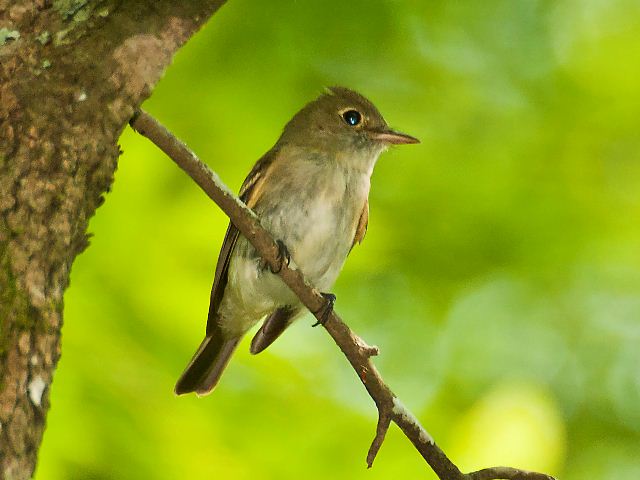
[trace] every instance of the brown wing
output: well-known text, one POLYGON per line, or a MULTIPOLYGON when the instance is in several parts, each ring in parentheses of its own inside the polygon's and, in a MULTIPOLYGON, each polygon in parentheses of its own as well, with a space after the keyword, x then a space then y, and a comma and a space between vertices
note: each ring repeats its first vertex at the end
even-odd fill
POLYGON ((351 249, 357 244, 361 243, 365 236, 367 229, 368 225, 369 213, 368 199, 365 201, 363 209, 359 219, 351 249))
MULTIPOLYGON (((217 262, 214 280, 211 293, 207 327, 206 331, 209 335, 216 327, 215 318, 226 287, 228 268, 233 251, 240 233, 236 227, 230 222, 226 232, 217 262)), ((277 149, 272 149, 258 160, 243 183, 241 188, 239 197, 249 208, 253 208, 263 192, 264 181, 267 177, 267 173, 274 160, 277 156, 277 149)))

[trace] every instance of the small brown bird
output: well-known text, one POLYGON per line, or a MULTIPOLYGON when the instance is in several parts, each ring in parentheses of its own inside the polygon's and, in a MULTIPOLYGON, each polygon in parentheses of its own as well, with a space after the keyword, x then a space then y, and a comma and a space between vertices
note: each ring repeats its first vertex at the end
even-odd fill
MULTIPOLYGON (((368 224, 370 177, 379 156, 389 145, 419 143, 416 138, 391 130, 375 106, 360 94, 342 87, 333 87, 303 108, 290 120, 276 144, 255 165, 241 187, 239 198, 259 216, 263 226, 279 241, 283 261, 290 259, 316 288, 324 292, 331 289, 352 247, 363 240, 368 224)), ((175 386, 176 395, 191 392, 203 395, 212 391, 241 339, 261 318, 268 316, 251 342, 250 353, 257 354, 267 347, 305 310, 298 298, 262 260, 250 243, 230 223, 219 256, 211 294, 206 336, 175 386)), ((329 308, 336 297, 326 293, 329 308)))

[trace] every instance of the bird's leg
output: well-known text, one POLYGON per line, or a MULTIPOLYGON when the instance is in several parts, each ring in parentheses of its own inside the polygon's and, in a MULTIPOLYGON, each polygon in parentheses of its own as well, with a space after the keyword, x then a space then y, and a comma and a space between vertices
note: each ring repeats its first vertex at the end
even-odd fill
POLYGON ((270 271, 274 274, 278 274, 282 269, 284 265, 288 266, 290 263, 291 257, 289 252, 286 246, 282 240, 277 240, 276 243, 278 247, 278 255, 277 257, 279 262, 279 266, 277 270, 274 270, 270 265, 269 267, 270 271))
POLYGON ((318 321, 311 326, 315 327, 319 325, 324 325, 328 319, 333 310, 336 299, 335 295, 331 293, 327 293, 321 292, 321 294, 326 300, 324 305, 317 311, 312 313, 319 315, 318 321))

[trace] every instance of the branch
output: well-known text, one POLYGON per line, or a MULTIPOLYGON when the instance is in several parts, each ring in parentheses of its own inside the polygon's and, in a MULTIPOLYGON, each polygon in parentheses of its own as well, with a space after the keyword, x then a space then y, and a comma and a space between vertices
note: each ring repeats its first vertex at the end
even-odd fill
MULTIPOLYGON (((553 480, 552 476, 505 467, 497 467, 464 474, 459 470, 436 444, 414 415, 408 411, 385 383, 370 358, 378 354, 378 349, 368 345, 343 322, 335 311, 331 311, 323 326, 347 358, 362 383, 378 408, 379 416, 375 437, 367 454, 367 465, 371 467, 392 421, 397 424, 441 480, 489 480, 496 479, 519 480, 553 480)), ((299 270, 281 263, 278 256, 279 247, 271 236, 261 225, 258 217, 225 186, 216 174, 182 143, 146 112, 139 111, 130 122, 132 128, 152 141, 183 169, 228 216, 233 223, 275 272, 280 269, 279 274, 288 287, 297 295, 303 304, 321 320, 325 299, 313 286, 309 284, 299 270)))

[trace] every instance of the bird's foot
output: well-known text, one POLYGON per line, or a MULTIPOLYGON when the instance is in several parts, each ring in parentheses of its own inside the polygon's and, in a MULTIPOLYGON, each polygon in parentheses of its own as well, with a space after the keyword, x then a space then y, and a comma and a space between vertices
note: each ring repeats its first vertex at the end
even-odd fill
POLYGON ((318 311, 313 313, 319 317, 317 322, 312 325, 313 328, 319 325, 324 325, 333 311, 334 305, 336 300, 336 296, 334 294, 321 292, 321 294, 325 299, 325 303, 318 311))
POLYGON ((289 266, 291 258, 290 254, 286 246, 282 240, 277 240, 276 243, 278 247, 278 254, 277 258, 278 258, 279 267, 275 271, 270 265, 269 267, 270 271, 274 274, 278 274, 282 269, 284 265, 289 266))

